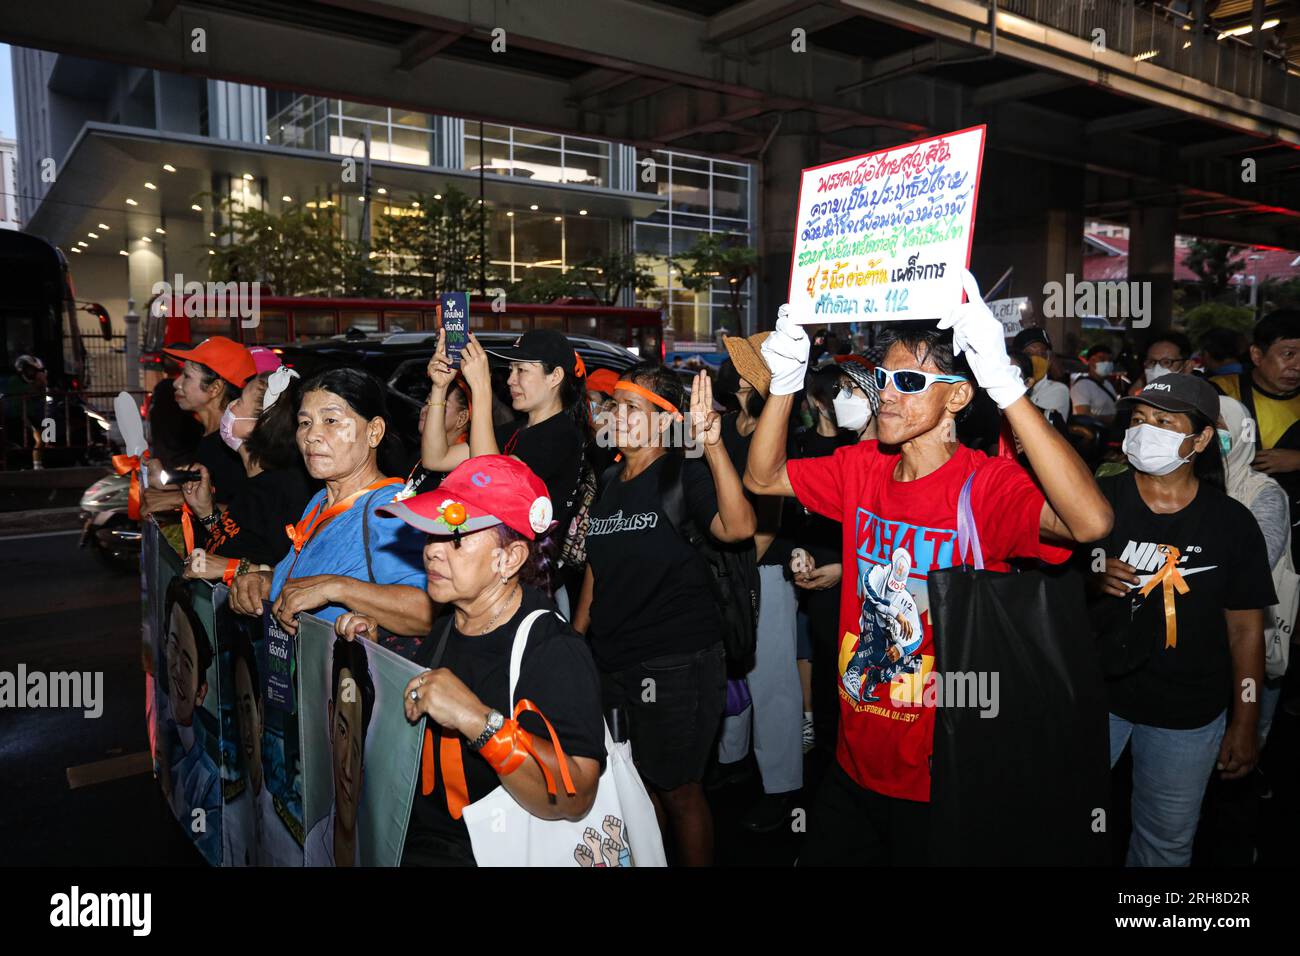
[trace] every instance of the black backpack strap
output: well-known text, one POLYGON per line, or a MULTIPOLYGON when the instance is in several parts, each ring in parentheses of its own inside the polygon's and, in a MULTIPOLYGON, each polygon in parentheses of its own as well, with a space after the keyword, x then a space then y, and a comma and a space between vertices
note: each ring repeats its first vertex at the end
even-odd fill
POLYGON ((375 583, 375 578, 373 572, 371 550, 368 531, 369 527, 370 495, 366 495, 362 502, 362 522, 363 544, 369 583, 375 583))
MULTIPOLYGON (((1245 406, 1251 418, 1255 420, 1258 428, 1258 417, 1255 407, 1253 392, 1253 383, 1250 372, 1242 371, 1237 374, 1239 396, 1238 400, 1245 406)), ((1262 443, 1257 443, 1257 447, 1262 447, 1262 443)))
MULTIPOLYGON (((426 661, 418 659, 421 655, 417 656, 416 662, 430 670, 438 668, 444 656, 454 621, 454 611, 445 614, 445 621, 431 656, 426 661)), ((428 646, 434 642, 429 642, 428 646)))
POLYGON ((681 455, 669 452, 660 473, 659 482, 660 495, 665 515, 673 529, 680 535, 692 543, 691 524, 685 503, 681 475, 683 460, 681 455))

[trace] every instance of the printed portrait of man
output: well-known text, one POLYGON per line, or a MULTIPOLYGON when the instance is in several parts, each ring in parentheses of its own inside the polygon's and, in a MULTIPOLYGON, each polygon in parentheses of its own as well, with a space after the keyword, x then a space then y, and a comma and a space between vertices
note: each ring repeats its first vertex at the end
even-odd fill
POLYGON ((227 859, 235 866, 266 865, 286 865, 301 861, 302 851, 281 819, 272 794, 266 783, 262 751, 265 713, 263 695, 255 647, 244 626, 236 625, 230 653, 235 721, 238 734, 238 758, 247 787, 234 803, 235 808, 252 814, 253 827, 226 826, 227 859))
POLYGON ((207 730, 202 719, 195 719, 209 691, 207 674, 214 655, 211 641, 194 608, 190 583, 177 576, 167 587, 164 604, 163 667, 168 712, 164 716, 164 743, 159 749, 159 770, 163 791, 177 817, 190 832, 195 842, 210 860, 216 858, 221 846, 221 787, 219 770, 206 745, 207 730), (198 824, 193 813, 194 808, 203 809, 202 822, 198 824))
POLYGON ((858 642, 842 677, 842 686, 855 701, 865 703, 878 701, 877 686, 887 684, 902 674, 916 672, 921 660, 916 656, 922 644, 923 630, 916 602, 906 587, 912 566, 912 557, 906 549, 898 548, 893 551, 889 565, 873 565, 861 578, 862 609, 858 642))
POLYGON ((357 821, 363 787, 365 739, 375 704, 375 690, 363 641, 350 641, 340 638, 333 645, 329 701, 327 710, 333 774, 333 804, 329 814, 316 823, 306 838, 306 866, 343 866, 360 865, 360 855, 357 821))

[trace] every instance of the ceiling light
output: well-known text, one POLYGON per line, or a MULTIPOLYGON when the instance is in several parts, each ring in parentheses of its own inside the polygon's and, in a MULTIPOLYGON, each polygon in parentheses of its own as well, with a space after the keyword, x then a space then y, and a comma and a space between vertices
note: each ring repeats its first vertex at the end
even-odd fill
POLYGON ((124 256, 129 256, 129 253, 125 250, 119 250, 119 255, 124 256))
POLYGON ((75 247, 75 246, 71 248, 72 252, 80 254, 82 252, 81 248, 75 247))
POLYGON ((562 221, 562 217, 560 216, 555 216, 554 219, 555 222, 560 222, 562 221))
POLYGON ((125 201, 127 205, 134 206, 139 204, 133 199, 128 197, 125 201))
POLYGON ((417 201, 412 201, 412 207, 415 208, 420 208, 420 203, 417 201))
POLYGON ((585 216, 589 212, 585 209, 581 209, 580 211, 579 209, 579 215, 585 216))
POLYGON ((507 217, 511 217, 515 216, 513 211, 509 211, 506 213, 507 217))
MULTIPOLYGON (((1251 33, 1253 29, 1251 23, 1218 33, 1217 39, 1222 40, 1229 37, 1241 36, 1251 33)), ((1261 30, 1273 29, 1279 25, 1280 20, 1276 18, 1272 18, 1264 21, 1261 26, 1261 30)))
POLYGON ((539 208, 537 204, 531 204, 530 206, 530 210, 535 211, 539 208))
POLYGON ((217 237, 216 236, 216 233, 212 231, 210 231, 209 236, 213 238, 217 237))
POLYGON ((209 249, 208 252, 209 255, 215 255, 215 254, 214 250, 209 249))
POLYGON ((241 177, 246 181, 252 181, 254 178, 251 173, 246 173, 241 177))
POLYGON ((146 181, 144 184, 145 188, 152 190, 156 190, 157 189, 156 185, 151 182, 146 181))
POLYGON ((197 204, 192 204, 190 208, 194 211, 203 212, 201 205, 197 204))
POLYGON ((162 168, 166 171, 172 173, 176 173, 176 168, 169 163, 165 163, 162 168))
POLYGON ((87 233, 87 237, 94 239, 100 238, 98 234, 92 231, 87 233))
POLYGON ((79 240, 75 245, 82 247, 88 247, 88 243, 83 240, 79 240))
POLYGON ((160 235, 166 235, 165 229, 161 227, 156 227, 154 232, 160 235))
POLYGON ((376 192, 380 195, 386 195, 388 190, 384 187, 379 187, 376 192))
POLYGON ((141 238, 143 242, 147 243, 151 243, 152 239, 150 237, 146 236, 142 236, 141 238))
POLYGON ((440 194, 435 194, 433 198, 436 200, 440 200, 442 199, 442 195, 440 194))
POLYGON ((110 227, 103 223, 98 223, 97 228, 107 231, 109 231, 110 227))
POLYGON ((282 202, 292 203, 293 201, 292 197, 285 194, 282 198, 282 202))

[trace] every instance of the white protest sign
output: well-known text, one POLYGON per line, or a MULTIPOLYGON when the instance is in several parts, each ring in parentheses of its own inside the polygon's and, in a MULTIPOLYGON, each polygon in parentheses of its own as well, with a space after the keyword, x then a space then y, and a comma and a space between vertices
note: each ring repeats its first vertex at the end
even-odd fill
POLYGON ((1013 337, 1022 330, 1022 320, 1028 308, 1029 301, 1027 297, 1012 298, 995 300, 986 303, 994 317, 1000 321, 1003 325, 1005 337, 1013 337))
POLYGON ((986 127, 979 126, 802 171, 789 292, 792 313, 800 324, 860 321, 936 320, 963 301, 961 270, 968 266, 986 127))

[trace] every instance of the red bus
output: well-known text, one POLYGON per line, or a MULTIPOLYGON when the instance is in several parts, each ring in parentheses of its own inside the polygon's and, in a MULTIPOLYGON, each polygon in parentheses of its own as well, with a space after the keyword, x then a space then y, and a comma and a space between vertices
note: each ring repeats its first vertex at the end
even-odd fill
MULTIPOLYGON (((437 331, 439 324, 438 301, 348 298, 321 298, 262 296, 259 302, 259 319, 253 327, 245 329, 238 315, 185 315, 187 303, 164 297, 154 298, 142 323, 141 362, 147 366, 161 365, 161 349, 179 343, 192 343, 211 335, 225 335, 250 346, 296 344, 345 335, 381 336, 398 332, 437 331)), ((494 309, 492 298, 470 299, 470 330, 527 331, 534 328, 552 328, 566 333, 586 335, 634 349, 640 356, 664 358, 663 317, 659 309, 615 307, 568 302, 545 304, 508 304, 494 309)))

